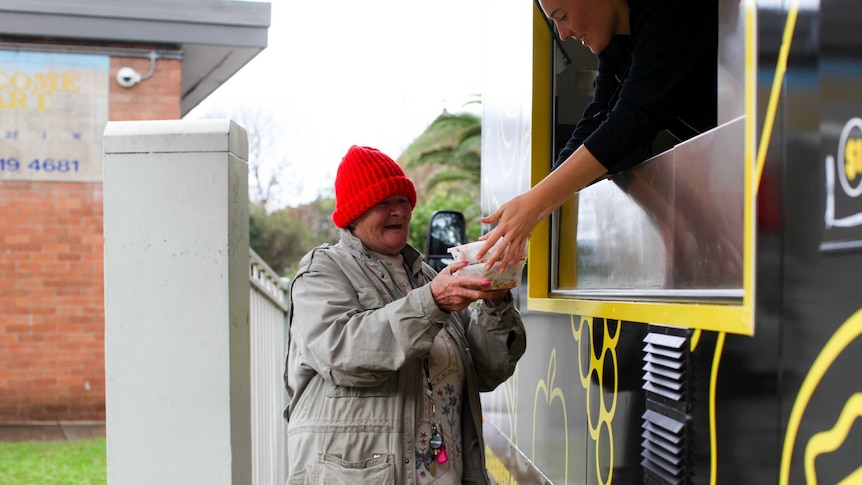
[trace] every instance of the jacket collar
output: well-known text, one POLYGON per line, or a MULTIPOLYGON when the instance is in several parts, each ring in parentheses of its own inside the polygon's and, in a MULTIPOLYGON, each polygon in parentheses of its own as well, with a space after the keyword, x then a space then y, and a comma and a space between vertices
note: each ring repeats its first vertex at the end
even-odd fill
MULTIPOLYGON (((346 229, 340 229, 340 242, 354 257, 369 258, 374 258, 366 247, 362 244, 361 240, 346 229)), ((409 267, 414 278, 422 271, 423 262, 421 254, 413 247, 408 244, 401 250, 401 254, 408 268, 409 267)))

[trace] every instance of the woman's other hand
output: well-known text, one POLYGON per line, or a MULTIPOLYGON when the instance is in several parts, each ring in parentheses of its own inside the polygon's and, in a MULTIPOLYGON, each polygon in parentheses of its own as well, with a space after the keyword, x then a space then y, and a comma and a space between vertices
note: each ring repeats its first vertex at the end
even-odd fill
POLYGON ((457 261, 450 264, 438 273, 436 277, 430 283, 431 292, 435 302, 440 309, 446 311, 459 311, 465 308, 474 301, 489 297, 489 291, 477 289, 490 286, 490 281, 483 277, 463 276, 452 275, 453 273, 467 265, 468 261, 457 261))

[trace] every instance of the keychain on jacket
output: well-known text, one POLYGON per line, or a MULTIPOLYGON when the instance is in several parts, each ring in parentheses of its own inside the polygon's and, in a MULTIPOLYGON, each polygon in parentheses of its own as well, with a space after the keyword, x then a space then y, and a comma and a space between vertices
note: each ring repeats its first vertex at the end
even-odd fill
POLYGON ((438 463, 442 465, 449 460, 446 453, 444 440, 440 429, 435 421, 436 415, 436 406, 433 396, 433 389, 431 381, 428 358, 426 357, 424 361, 424 368, 427 385, 426 396, 427 394, 431 408, 431 436, 429 442, 432 456, 432 460, 429 466, 429 470, 432 476, 436 476, 436 464, 438 463))

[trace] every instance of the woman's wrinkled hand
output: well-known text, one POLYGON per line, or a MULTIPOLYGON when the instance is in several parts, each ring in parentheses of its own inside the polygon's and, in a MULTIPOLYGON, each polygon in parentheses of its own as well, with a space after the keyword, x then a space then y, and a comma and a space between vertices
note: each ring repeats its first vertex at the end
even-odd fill
POLYGON ((476 289, 490 286, 490 281, 483 277, 453 275, 453 273, 467 265, 468 261, 457 261, 450 264, 438 273, 436 277, 431 281, 430 286, 433 299, 440 309, 449 312, 462 310, 478 299, 488 298, 492 292, 476 289))

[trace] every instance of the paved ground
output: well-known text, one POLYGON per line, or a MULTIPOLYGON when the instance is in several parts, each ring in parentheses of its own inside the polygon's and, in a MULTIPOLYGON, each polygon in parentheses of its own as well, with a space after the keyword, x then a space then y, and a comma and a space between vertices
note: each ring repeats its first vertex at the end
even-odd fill
POLYGON ((78 440, 105 437, 105 423, 96 421, 77 422, 59 421, 51 422, 5 423, 0 423, 0 442, 36 441, 78 440))

